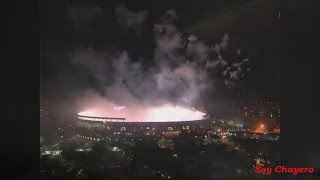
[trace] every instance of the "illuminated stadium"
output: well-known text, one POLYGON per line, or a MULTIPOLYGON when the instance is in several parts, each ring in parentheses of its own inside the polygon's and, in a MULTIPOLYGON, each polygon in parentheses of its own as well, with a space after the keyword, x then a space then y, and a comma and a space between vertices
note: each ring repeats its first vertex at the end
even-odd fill
POLYGON ((193 108, 186 108, 167 105, 155 108, 150 108, 144 111, 137 111, 136 109, 132 112, 123 106, 116 106, 109 112, 100 111, 96 109, 82 112, 77 114, 77 134, 81 137, 92 137, 96 139, 117 136, 115 137, 138 136, 170 136, 179 135, 185 131, 198 131, 203 130, 211 123, 206 119, 206 114, 193 108))

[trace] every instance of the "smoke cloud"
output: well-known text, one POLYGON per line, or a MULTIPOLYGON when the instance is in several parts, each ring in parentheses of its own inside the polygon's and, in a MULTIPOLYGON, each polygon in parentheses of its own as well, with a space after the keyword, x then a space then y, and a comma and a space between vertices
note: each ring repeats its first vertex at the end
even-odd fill
POLYGON ((126 28, 131 28, 137 31, 141 26, 147 19, 149 12, 145 10, 139 11, 140 12, 136 12, 129 10, 122 2, 115 10, 115 14, 117 18, 118 23, 122 26, 126 28))
MULTIPOLYGON (((99 95, 96 90, 88 90, 80 94, 80 98, 76 102, 79 111, 101 107, 108 109, 113 110, 114 106, 120 105, 128 107, 136 111, 130 116, 142 119, 138 116, 153 108, 159 106, 167 106, 192 107, 196 104, 201 104, 201 94, 208 92, 214 93, 215 87, 215 78, 212 74, 212 71, 217 70, 225 79, 225 85, 228 87, 234 87, 239 80, 243 71, 241 67, 248 59, 230 63, 223 56, 223 52, 227 51, 229 47, 228 42, 230 38, 228 34, 224 35, 220 42, 211 47, 207 45, 192 34, 188 35, 184 35, 177 27, 174 23, 178 18, 174 10, 168 10, 153 27, 153 38, 155 46, 152 60, 156 66, 146 68, 142 62, 131 59, 127 51, 101 52, 91 48, 74 50, 71 58, 73 63, 84 68, 91 73, 99 83, 103 86, 104 96, 99 95)), ((139 26, 143 23, 148 13, 147 11, 141 11, 136 13, 129 11, 123 4, 116 8, 116 13, 119 23, 127 28, 139 26)), ((239 58, 239 49, 234 51, 235 56, 239 58)))

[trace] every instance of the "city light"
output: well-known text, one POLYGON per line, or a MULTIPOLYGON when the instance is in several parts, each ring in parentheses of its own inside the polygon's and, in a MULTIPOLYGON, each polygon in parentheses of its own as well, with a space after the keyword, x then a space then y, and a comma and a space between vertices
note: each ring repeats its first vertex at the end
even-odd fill
POLYGON ((266 132, 266 128, 264 124, 263 123, 261 124, 257 127, 256 132, 261 133, 265 133, 266 132))

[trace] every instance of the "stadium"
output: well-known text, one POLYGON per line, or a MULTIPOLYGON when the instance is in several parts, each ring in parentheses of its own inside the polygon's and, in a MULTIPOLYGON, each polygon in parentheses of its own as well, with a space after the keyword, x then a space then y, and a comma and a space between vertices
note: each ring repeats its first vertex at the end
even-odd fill
POLYGON ((146 118, 139 121, 134 120, 130 117, 127 116, 133 113, 126 111, 124 107, 114 107, 114 110, 104 114, 102 117, 100 113, 86 112, 78 113, 76 117, 77 125, 77 136, 81 138, 96 140, 106 139, 115 137, 116 138, 137 137, 141 138, 146 137, 153 137, 174 136, 178 136, 186 132, 190 132, 199 133, 204 132, 211 127, 211 121, 209 121, 208 117, 205 113, 195 109, 189 109, 178 107, 179 108, 166 107, 148 111, 142 116, 146 118), (110 117, 106 115, 110 113, 110 117))

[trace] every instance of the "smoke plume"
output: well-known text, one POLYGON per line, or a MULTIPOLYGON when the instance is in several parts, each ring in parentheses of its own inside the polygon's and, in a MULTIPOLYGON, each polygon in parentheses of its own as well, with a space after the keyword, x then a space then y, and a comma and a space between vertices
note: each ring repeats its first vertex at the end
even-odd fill
MULTIPOLYGON (((178 18, 174 10, 169 10, 154 24, 153 33, 154 47, 152 60, 155 66, 145 68, 143 62, 131 59, 127 51, 122 50, 110 52, 101 52, 92 48, 79 49, 73 52, 72 57, 72 62, 88 70, 99 84, 103 87, 102 89, 104 96, 99 95, 96 90, 89 90, 81 93, 81 97, 76 103, 79 111, 83 111, 97 107, 109 109, 119 105, 134 109, 136 114, 130 114, 138 119, 141 119, 138 115, 144 114, 147 110, 159 106, 171 106, 192 107, 196 104, 201 104, 201 94, 209 91, 214 94, 215 88, 215 75, 211 73, 215 71, 223 77, 225 81, 225 85, 229 87, 234 87, 243 75, 243 70, 242 66, 249 59, 241 60, 239 49, 234 50, 234 54, 238 61, 236 62, 228 62, 223 56, 225 51, 230 51, 229 46, 229 39, 231 38, 227 33, 222 37, 221 41, 212 46, 207 45, 193 34, 187 35, 182 33, 174 23, 178 18)), ((120 24, 127 28, 134 27, 142 24, 148 14, 146 10, 134 14, 122 5, 115 10, 120 24)))

